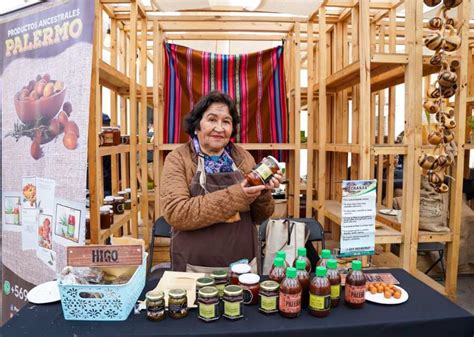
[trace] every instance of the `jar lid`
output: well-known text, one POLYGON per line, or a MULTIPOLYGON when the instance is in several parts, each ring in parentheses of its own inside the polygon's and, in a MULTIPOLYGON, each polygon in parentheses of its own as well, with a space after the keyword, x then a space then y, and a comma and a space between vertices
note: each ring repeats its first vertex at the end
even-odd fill
POLYGON ((228 274, 229 273, 225 270, 216 270, 211 273, 211 277, 215 279, 227 278, 228 274))
POLYGON ((362 268, 362 262, 358 260, 354 260, 353 262, 352 260, 352 269, 356 271, 360 271, 362 268))
POLYGON ((283 258, 284 261, 286 258, 286 252, 284 251, 277 251, 276 256, 277 257, 283 258))
POLYGON ((270 155, 268 155, 267 158, 272 161, 273 161, 275 166, 277 166, 280 171, 281 169, 281 168, 279 164, 279 161, 274 157, 270 155))
POLYGON ((186 296, 186 291, 187 290, 178 288, 179 289, 173 289, 169 290, 169 296, 172 298, 181 298, 186 296))
POLYGON ((328 249, 323 249, 321 252, 321 257, 325 259, 327 259, 331 258, 331 251, 328 249))
POLYGON ((127 188, 126 187, 125 192, 130 193, 131 193, 131 188, 127 188))
POLYGON ((239 276, 239 283, 250 285, 259 283, 260 279, 260 276, 256 274, 251 273, 247 273, 239 276))
POLYGON ((295 264, 297 270, 304 270, 306 267, 306 261, 301 259, 299 260, 297 260, 295 264))
POLYGON ((127 194, 127 192, 125 191, 119 191, 117 194, 120 196, 127 194))
POLYGON ((279 286, 279 284, 275 281, 271 280, 267 280, 260 283, 260 288, 263 290, 270 291, 274 291, 278 290, 279 286))
POLYGON ((118 197, 114 197, 114 200, 119 201, 124 201, 124 197, 120 196, 116 196, 118 197))
POLYGON ((198 278, 196 281, 196 285, 199 287, 203 287, 213 285, 215 284, 214 279, 213 279, 209 277, 201 277, 203 278, 198 278))
POLYGON ((242 274, 249 273, 251 269, 250 265, 246 264, 236 264, 231 267, 232 272, 239 274, 242 274))
POLYGON ((146 299, 154 301, 161 300, 164 298, 164 294, 163 291, 157 290, 153 290, 146 293, 146 299))
POLYGON ((337 269, 337 261, 334 259, 329 259, 327 262, 326 268, 327 267, 329 269, 337 269))
POLYGON ((131 203, 131 199, 127 199, 126 201, 125 199, 125 203, 131 203))
POLYGON ((297 252, 298 256, 307 256, 307 249, 304 247, 298 247, 297 252))
POLYGON ((214 297, 218 295, 218 291, 216 287, 212 286, 205 286, 199 290, 199 296, 204 297, 214 297))
POLYGON ((292 267, 288 267, 286 270, 286 277, 289 278, 295 278, 296 276, 296 268, 292 267))
POLYGON ((112 196, 106 196, 104 199, 104 201, 108 202, 106 201, 112 201, 113 203, 114 197, 112 196))
POLYGON ((326 268, 322 266, 318 266, 316 269, 316 276, 319 277, 326 277, 327 273, 327 272, 326 268))
POLYGON ((99 212, 105 212, 103 213, 108 212, 109 212, 110 208, 109 206, 101 206, 99 210, 101 211, 99 212))
POLYGON ((229 285, 224 288, 224 294, 230 296, 237 296, 242 294, 243 293, 243 289, 239 286, 235 285, 229 285))
POLYGON ((108 210, 112 210, 113 208, 113 206, 111 205, 105 205, 100 207, 104 207, 108 209, 108 210))

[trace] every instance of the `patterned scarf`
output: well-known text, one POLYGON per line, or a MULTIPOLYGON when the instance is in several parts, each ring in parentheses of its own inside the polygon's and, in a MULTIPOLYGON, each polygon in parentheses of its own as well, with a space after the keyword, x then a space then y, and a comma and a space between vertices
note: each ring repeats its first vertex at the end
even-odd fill
POLYGON ((205 172, 209 174, 214 173, 229 172, 233 172, 232 164, 234 163, 230 155, 230 143, 225 146, 223 153, 219 156, 210 156, 206 154, 201 152, 199 142, 197 137, 193 137, 192 139, 195 151, 199 155, 204 157, 205 172))

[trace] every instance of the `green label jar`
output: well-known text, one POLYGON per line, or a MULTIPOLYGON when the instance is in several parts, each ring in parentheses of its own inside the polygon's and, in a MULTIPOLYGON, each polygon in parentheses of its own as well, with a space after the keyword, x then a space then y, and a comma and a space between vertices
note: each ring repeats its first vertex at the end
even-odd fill
POLYGON ((228 272, 224 270, 218 270, 211 273, 211 277, 213 278, 215 282, 215 286, 218 290, 219 294, 219 297, 222 298, 224 293, 224 289, 228 284, 228 272))
POLYGON ((188 316, 188 308, 187 303, 186 290, 182 289, 172 289, 169 291, 168 310, 168 314, 171 318, 175 319, 179 319, 188 316))
POLYGON ((223 298, 224 309, 223 316, 230 320, 235 320, 239 319, 243 317, 243 290, 241 287, 234 285, 229 285, 224 288, 224 293, 223 298))
POLYGON ((270 280, 266 281, 260 282, 259 297, 259 311, 265 314, 273 314, 278 312, 279 285, 277 282, 270 280))
POLYGON ((207 286, 199 289, 198 306, 198 318, 206 322, 214 321, 220 319, 221 315, 219 304, 219 300, 218 291, 216 287, 212 286, 207 286))

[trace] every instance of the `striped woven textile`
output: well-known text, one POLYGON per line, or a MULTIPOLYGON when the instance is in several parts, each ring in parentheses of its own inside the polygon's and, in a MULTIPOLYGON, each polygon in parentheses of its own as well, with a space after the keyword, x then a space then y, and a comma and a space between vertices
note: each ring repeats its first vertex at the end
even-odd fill
MULTIPOLYGON (((241 120, 235 142, 248 143, 288 143, 288 122, 283 55, 283 50, 282 46, 253 53, 234 55, 217 54, 195 50, 174 44, 165 44, 165 113, 164 120, 165 126, 163 143, 179 143, 186 142, 188 138, 183 129, 182 124, 186 115, 190 112, 199 98, 213 90, 217 90, 225 92, 235 99, 241 120)), ((280 158, 283 153, 273 153, 280 158)))

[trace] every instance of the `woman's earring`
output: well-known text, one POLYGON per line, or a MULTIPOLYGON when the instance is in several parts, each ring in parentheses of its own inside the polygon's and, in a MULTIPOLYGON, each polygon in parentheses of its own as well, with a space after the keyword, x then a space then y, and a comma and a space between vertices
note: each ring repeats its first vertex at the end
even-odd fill
POLYGON ((197 130, 194 130, 194 134, 197 135, 197 130))

